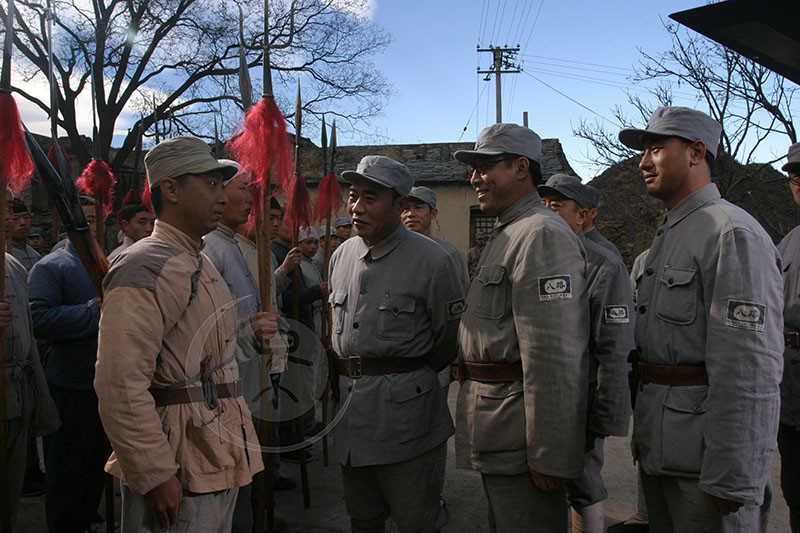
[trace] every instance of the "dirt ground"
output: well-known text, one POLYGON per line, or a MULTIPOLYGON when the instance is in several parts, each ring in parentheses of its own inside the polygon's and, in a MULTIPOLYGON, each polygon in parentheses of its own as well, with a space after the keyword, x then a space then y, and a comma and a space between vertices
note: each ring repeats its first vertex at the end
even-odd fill
MULTIPOLYGON (((332 462, 328 467, 323 466, 321 441, 312 450, 315 459, 308 465, 311 509, 304 509, 301 488, 276 493, 276 512, 288 522, 285 531, 290 533, 333 532, 349 532, 349 522, 342 497, 339 468, 332 462)), ((479 474, 475 472, 455 469, 454 445, 452 437, 449 442, 448 470, 445 487, 445 496, 450 514, 450 522, 444 530, 452 532, 469 531, 480 532, 487 531, 487 509, 479 474)), ((631 459, 629 438, 610 438, 605 442, 606 460, 603 472, 609 496, 605 503, 606 524, 610 525, 626 519, 636 511, 636 471, 631 459)), ((33 498, 24 498, 21 503, 19 533, 39 533, 47 531, 44 516, 44 496, 33 498)), ((769 532, 789 532, 788 508, 783 500, 779 480, 779 457, 776 451, 772 478, 774 490, 769 532)), ((282 475, 296 479, 299 486, 300 472, 299 465, 282 462, 282 475)), ((449 397, 451 412, 455 413, 455 403, 458 387, 457 383, 451 387, 449 397)), ((386 531, 396 531, 390 521, 386 531)))

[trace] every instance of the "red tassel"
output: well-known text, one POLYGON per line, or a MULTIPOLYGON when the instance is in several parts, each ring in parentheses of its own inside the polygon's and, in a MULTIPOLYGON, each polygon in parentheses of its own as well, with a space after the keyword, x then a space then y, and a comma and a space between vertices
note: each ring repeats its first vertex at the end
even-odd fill
MULTIPOLYGON (((47 153, 47 158, 56 170, 60 172, 58 160, 56 156, 55 145, 51 145, 47 153)), ((66 165, 71 177, 72 172, 72 168, 71 159, 68 153, 64 147, 60 147, 61 149, 62 155, 65 161, 66 165)))
POLYGON ((310 226, 310 198, 306 183, 302 177, 295 173, 291 178, 288 185, 287 203, 285 216, 288 221, 293 232, 297 233, 300 227, 306 227, 310 226))
POLYGON ((147 181, 145 178, 145 186, 142 195, 141 201, 148 209, 151 213, 154 212, 151 201, 151 192, 149 186, 147 185, 147 181))
POLYGON ((141 203, 141 199, 139 193, 133 190, 129 190, 123 200, 122 205, 123 207, 129 204, 134 203, 141 203))
POLYGON ((6 184, 11 187, 13 191, 18 192, 26 186, 34 170, 33 162, 31 160, 26 147, 19 112, 15 101, 10 93, 0 93, 0 173, 6 184))
POLYGON ((257 221, 261 219, 262 201, 264 194, 271 194, 269 184, 276 183, 279 190, 285 190, 287 179, 293 167, 292 148, 286 133, 286 122, 273 98, 263 98, 246 112, 243 131, 231 139, 226 146, 228 153, 251 175, 251 191, 254 200, 251 212, 251 221, 257 221))
POLYGON ((76 182, 77 187, 87 194, 93 197, 99 196, 103 206, 104 215, 107 216, 112 212, 113 190, 116 180, 107 164, 101 160, 92 160, 84 170, 76 182))
POLYGON ((329 209, 334 214, 338 215, 341 204, 341 187, 336 178, 334 173, 328 172, 318 185, 312 220, 316 221, 326 220, 329 209))

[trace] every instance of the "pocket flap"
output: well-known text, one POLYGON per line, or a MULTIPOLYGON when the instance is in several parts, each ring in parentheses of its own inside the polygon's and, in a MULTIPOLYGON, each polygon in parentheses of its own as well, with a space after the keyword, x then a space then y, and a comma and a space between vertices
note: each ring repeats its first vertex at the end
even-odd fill
POLYGON ((504 399, 522 393, 522 382, 514 382, 510 385, 497 383, 498 384, 488 383, 483 383, 478 390, 478 395, 485 398, 498 399, 504 399))
POLYGON ((485 285, 495 285, 501 283, 505 275, 506 271, 505 267, 497 266, 488 267, 484 266, 479 271, 475 278, 485 285))
POLYGON ((343 291, 332 291, 329 297, 329 303, 332 305, 340 305, 344 304, 347 296, 347 292, 343 291))
POLYGON ((695 276, 696 270, 694 269, 687 269, 671 267, 666 267, 663 271, 661 277, 661 282, 667 285, 668 287, 685 285, 690 283, 695 276))
POLYGON ((438 385, 438 380, 425 380, 429 382, 412 380, 407 382, 394 384, 390 388, 390 393, 392 400, 396 403, 402 403, 426 394, 432 390, 434 385, 438 385))
POLYGON ((413 298, 399 297, 385 296, 380 299, 379 308, 381 310, 388 311, 397 317, 399 313, 413 313, 415 308, 415 302, 413 298))
POLYGON ((673 389, 669 390, 665 398, 664 403, 665 407, 674 411, 698 414, 703 414, 706 410, 704 404, 707 393, 707 387, 693 389, 673 389))

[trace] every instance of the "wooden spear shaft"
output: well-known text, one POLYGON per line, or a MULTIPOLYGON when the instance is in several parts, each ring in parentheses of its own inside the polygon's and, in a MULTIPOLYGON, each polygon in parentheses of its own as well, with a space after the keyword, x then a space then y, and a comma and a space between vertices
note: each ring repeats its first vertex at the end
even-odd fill
MULTIPOLYGON (((3 371, 2 379, 0 379, 0 415, 2 415, 2 424, 0 424, 0 521, 3 531, 11 531, 10 483, 8 471, 8 457, 7 453, 5 415, 6 411, 5 402, 5 344, 3 330, 0 328, 0 367, 3 371)), ((6 239, 6 214, 7 208, 5 179, 0 185, 0 203, 3 209, 3 216, 0 216, 0 241, 6 239)), ((5 300, 5 256, 0 263, 0 293, 5 300)))

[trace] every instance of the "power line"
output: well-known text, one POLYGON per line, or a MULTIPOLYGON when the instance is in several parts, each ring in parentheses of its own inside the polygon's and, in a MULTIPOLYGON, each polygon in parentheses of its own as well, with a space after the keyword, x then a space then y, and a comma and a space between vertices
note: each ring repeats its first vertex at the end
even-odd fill
MULTIPOLYGON (((480 100, 483 95, 484 94, 480 93, 477 98, 474 106, 471 113, 468 118, 466 123, 458 140, 460 142, 464 134, 467 130, 470 122, 472 118, 476 113, 480 100)), ((483 91, 485 92, 489 84, 485 84, 483 91)))
POLYGON ((533 75, 528 72, 523 71, 523 73, 529 76, 543 85, 565 98, 602 119, 603 120, 615 126, 624 127, 623 125, 615 123, 604 116, 585 105, 575 99, 552 86, 545 82, 539 78, 533 75))
POLYGON ((510 21, 507 35, 506 40, 506 44, 510 43, 514 44, 510 39, 513 26, 514 20, 516 20, 516 16, 517 10, 519 6, 519 0, 515 1, 514 9, 510 21))
POLYGON ((635 69, 628 67, 621 67, 581 61, 558 58, 529 54, 521 53, 520 55, 524 57, 554 61, 585 65, 605 68, 610 69, 619 70, 628 72, 635 71, 635 69))
POLYGON ((499 16, 501 5, 499 1, 497 4, 497 8, 494 21, 492 33, 490 41, 490 44, 495 42, 495 37, 497 30, 497 24, 500 18, 499 16))
POLYGON ((521 48, 523 49, 527 49, 527 47, 533 34, 533 32, 535 28, 539 18, 541 10, 543 6, 544 0, 540 0, 539 9, 538 7, 537 13, 532 26, 527 40, 524 47, 521 48))
POLYGON ((532 10, 533 2, 526 1, 523 7, 523 11, 518 23, 517 28, 513 42, 518 44, 522 33, 522 28, 527 25, 527 21, 529 17, 532 10), (527 8, 527 16, 525 12, 527 8))
POLYGON ((484 0, 481 13, 481 20, 479 25, 478 42, 479 44, 483 42, 483 39, 485 35, 485 29, 486 21, 488 14, 488 0, 484 0))
POLYGON ((618 72, 596 68, 591 68, 580 66, 576 66, 551 62, 547 61, 532 59, 527 59, 524 61, 531 63, 567 69, 589 72, 595 72, 608 75, 628 77, 635 73, 635 71, 625 72, 618 72))

